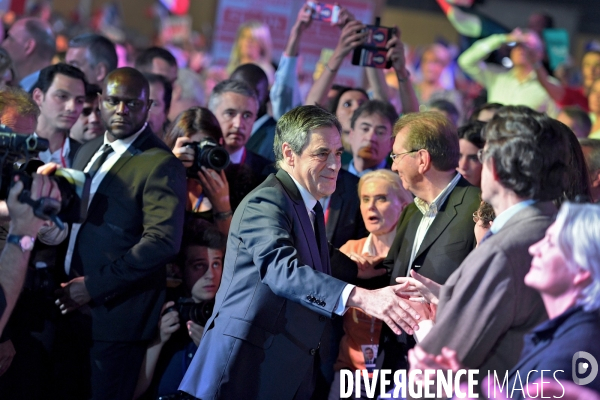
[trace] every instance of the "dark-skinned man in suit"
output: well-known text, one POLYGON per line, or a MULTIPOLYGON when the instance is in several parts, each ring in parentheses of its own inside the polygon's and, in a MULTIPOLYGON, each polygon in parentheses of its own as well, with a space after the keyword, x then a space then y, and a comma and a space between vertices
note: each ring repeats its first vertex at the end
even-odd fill
POLYGON ((120 68, 110 73, 105 80, 100 102, 101 114, 107 130, 105 134, 83 145, 76 156, 73 166, 92 175, 91 197, 87 218, 81 225, 72 224, 65 261, 65 271, 72 279, 64 285, 57 303, 64 315, 86 305, 92 317, 91 379, 92 399, 131 399, 148 341, 154 337, 165 294, 166 262, 178 252, 181 241, 186 188, 184 168, 164 143, 153 134, 146 121, 150 104, 148 82, 139 71, 132 68, 120 68))

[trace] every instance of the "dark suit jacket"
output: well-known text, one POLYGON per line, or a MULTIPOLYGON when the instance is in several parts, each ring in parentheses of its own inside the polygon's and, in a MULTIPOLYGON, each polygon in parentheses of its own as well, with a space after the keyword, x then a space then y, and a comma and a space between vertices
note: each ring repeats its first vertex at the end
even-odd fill
POLYGON ((327 232, 327 239, 335 248, 339 248, 349 240, 354 240, 366 237, 368 233, 365 227, 360 210, 360 204, 357 189, 359 178, 344 170, 340 170, 338 174, 335 191, 331 196, 329 204, 329 212, 326 226, 327 232))
POLYGON ((445 346, 457 351, 458 360, 467 368, 479 369, 481 374, 493 369, 503 375, 517 363, 523 346, 523 336, 548 317, 538 292, 524 285, 524 277, 529 270, 532 258, 527 249, 544 236, 556 213, 556 209, 551 202, 542 202, 521 210, 508 221, 497 234, 491 236, 468 256, 447 281, 440 293, 436 322, 433 328, 419 345, 430 354, 440 354, 441 348, 445 346))
MULTIPOLYGON (((183 226, 186 190, 185 171, 181 163, 164 144, 147 127, 103 178, 89 206, 87 219, 81 226, 75 243, 71 265, 71 270, 85 276, 85 283, 92 300, 91 305, 94 339, 106 341, 125 341, 146 340, 153 337, 164 298, 166 262, 179 251, 183 226)), ((101 136, 81 146, 75 159, 74 168, 83 170, 105 139, 101 136)))
POLYGON ((256 175, 260 179, 259 183, 270 174, 275 172, 273 165, 274 163, 267 159, 247 149, 246 151, 246 155, 244 164, 250 168, 256 175))
POLYGON ((254 134, 252 134, 246 145, 247 149, 257 154, 272 162, 276 161, 273 148, 274 142, 275 130, 277 122, 273 117, 269 117, 257 130, 254 134))
MULTIPOLYGON (((480 205, 480 190, 461 178, 440 209, 434 221, 428 230, 413 262, 412 266, 417 272, 438 283, 443 284, 446 280, 459 266, 476 245, 474 234, 474 224, 472 215, 480 205)), ((403 210, 398 223, 396 237, 384 262, 385 267, 391 275, 390 285, 396 284, 395 277, 406 277, 416 232, 423 215, 413 202, 412 203, 403 210)), ((379 350, 385 350, 384 363, 384 368, 402 368, 406 351, 415 343, 409 336, 409 346, 402 346, 398 344, 398 337, 384 324, 382 331, 379 350)))
POLYGON ((208 322, 198 350, 179 388, 204 400, 217 399, 292 399, 299 389, 311 393, 310 383, 306 386, 306 377, 311 375, 317 352, 326 323, 332 315, 346 283, 318 270, 329 270, 329 260, 326 253, 320 255, 306 207, 296 186, 287 172, 281 170, 275 175, 271 175, 240 204, 233 217, 228 242, 221 285, 217 294, 213 315, 208 322))

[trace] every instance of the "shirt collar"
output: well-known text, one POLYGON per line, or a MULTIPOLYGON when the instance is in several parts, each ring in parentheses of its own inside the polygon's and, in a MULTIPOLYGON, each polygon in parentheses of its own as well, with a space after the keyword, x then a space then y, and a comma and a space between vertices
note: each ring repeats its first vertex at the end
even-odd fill
POLYGON ((424 200, 415 196, 414 203, 424 216, 429 213, 436 215, 439 209, 443 204, 449 195, 453 190, 461 178, 462 177, 460 173, 456 173, 455 177, 450 181, 448 185, 444 188, 432 202, 433 203, 429 204, 424 200))
POLYGON ((494 234, 498 233, 507 222, 516 214, 520 211, 533 204, 537 201, 530 199, 518 203, 514 205, 503 211, 503 212, 496 216, 490 229, 490 231, 494 234))
POLYGON ((295 184, 299 190, 300 193, 303 201, 307 210, 312 211, 315 206, 317 202, 317 201, 311 193, 305 188, 290 174, 289 174, 295 184))
POLYGON ((251 131, 251 135, 253 135, 257 130, 261 128, 264 123, 270 118, 270 115, 267 113, 260 117, 261 118, 256 119, 254 123, 251 131))
POLYGON ((104 140, 104 144, 110 144, 113 150, 116 154, 121 155, 126 152, 130 145, 138 138, 141 133, 146 127, 148 123, 145 123, 142 128, 132 135, 126 138, 116 140, 110 143, 107 138, 108 133, 105 132, 104 140))
POLYGON ((385 168, 386 166, 386 159, 383 159, 381 163, 376 166, 372 168, 366 169, 361 172, 357 171, 354 165, 354 160, 351 160, 348 166, 348 172, 349 172, 356 176, 361 177, 365 174, 369 172, 385 168))
POLYGON ((245 149, 245 147, 242 147, 242 148, 230 154, 230 162, 233 164, 240 164, 242 161, 245 149))
POLYGON ((38 70, 27 76, 22 79, 19 83, 20 86, 28 93, 37 81, 39 77, 40 71, 38 70))

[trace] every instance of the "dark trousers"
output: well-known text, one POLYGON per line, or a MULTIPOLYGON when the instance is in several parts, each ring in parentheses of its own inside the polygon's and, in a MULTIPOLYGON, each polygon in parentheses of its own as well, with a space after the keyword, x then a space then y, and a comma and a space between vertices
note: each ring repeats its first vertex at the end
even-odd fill
POLYGON ((92 400, 132 400, 143 359, 148 345, 147 341, 133 342, 112 342, 94 341, 90 354, 91 364, 92 400))

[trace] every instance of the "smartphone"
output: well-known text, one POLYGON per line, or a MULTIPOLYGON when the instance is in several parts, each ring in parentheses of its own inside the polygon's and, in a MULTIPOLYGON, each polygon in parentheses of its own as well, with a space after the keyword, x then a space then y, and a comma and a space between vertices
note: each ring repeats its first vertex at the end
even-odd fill
POLYGON ((354 50, 352 60, 353 65, 368 67, 379 68, 391 68, 392 65, 391 60, 386 60, 386 57, 388 50, 384 48, 377 48, 359 47, 354 50))
POLYGON ((337 5, 310 1, 306 3, 312 8, 312 19, 334 24, 338 22, 340 9, 341 8, 337 5))
POLYGON ((391 28, 373 25, 367 25, 364 29, 367 33, 367 37, 365 42, 362 46, 370 46, 380 48, 385 48, 387 42, 391 39, 392 35, 396 32, 396 28, 391 28))

